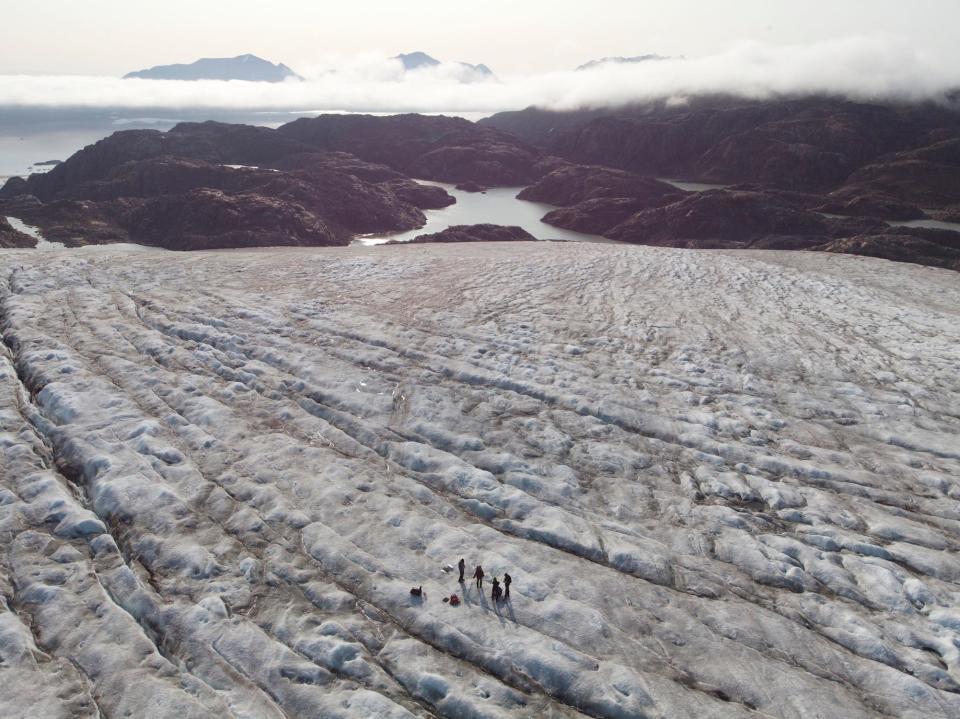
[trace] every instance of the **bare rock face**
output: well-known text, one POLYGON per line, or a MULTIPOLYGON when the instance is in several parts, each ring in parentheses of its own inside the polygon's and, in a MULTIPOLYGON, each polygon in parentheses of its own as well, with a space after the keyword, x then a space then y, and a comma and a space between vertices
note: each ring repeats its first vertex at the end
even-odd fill
POLYGON ((406 178, 402 178, 383 183, 383 186, 390 189, 398 199, 421 209, 441 209, 456 203, 456 199, 441 187, 416 182, 406 178))
POLYGON ((29 194, 29 190, 27 180, 21 177, 15 176, 9 178, 6 182, 0 189, 0 200, 7 199, 27 194, 29 194))
POLYGON ((0 248, 30 248, 36 246, 36 239, 28 235, 13 228, 4 216, 0 215, 0 248))
POLYGON ((504 226, 492 224, 476 224, 451 226, 440 232, 421 235, 409 242, 416 243, 459 242, 489 242, 512 241, 537 241, 535 237, 521 227, 515 226, 504 226))
POLYGON ((680 247, 717 248, 739 248, 759 246, 768 248, 793 249, 814 246, 832 238, 858 234, 886 227, 885 223, 862 219, 830 219, 809 211, 798 209, 763 193, 743 191, 712 191, 692 195, 678 202, 637 213, 605 234, 609 238, 634 243, 680 247))
POLYGON ((896 198, 902 202, 913 203, 925 208, 935 208, 960 203, 960 138, 953 138, 923 147, 885 156, 859 169, 849 177, 843 188, 836 195, 846 198, 862 193, 874 193, 896 198))
POLYGON ((321 167, 353 175, 364 181, 379 183, 394 180, 403 180, 408 179, 405 175, 383 164, 364 161, 354 155, 344 152, 324 152, 311 149, 304 152, 286 156, 269 164, 271 168, 284 171, 309 170, 321 167))
POLYGON ((686 193, 664 182, 615 169, 593 166, 563 164, 549 172, 536 183, 521 192, 517 198, 557 205, 561 208, 547 213, 543 221, 554 226, 576 231, 601 235, 635 214, 644 210, 665 205, 682 199, 686 193))
POLYGON ((612 229, 624 222, 634 215, 650 208, 649 202, 641 199, 621 198, 596 198, 583 201, 569 207, 561 207, 546 214, 541 221, 553 226, 574 231, 599 235, 604 235, 612 229))
POLYGON ((406 231, 425 224, 423 210, 445 207, 456 200, 440 187, 423 185, 390 168, 343 152, 319 151, 264 128, 208 123, 185 123, 166 133, 150 131, 121 132, 84 149, 47 174, 9 183, 0 193, 0 205, 24 206, 21 215, 40 227, 50 239, 71 245, 129 241, 180 249, 255 245, 288 244, 347 244, 354 234, 406 231), (178 218, 163 220, 158 213, 163 209, 184 214, 195 225, 186 228, 178 218), (230 198, 250 200, 249 208, 230 198), (223 218, 224 227, 215 227, 214 218, 223 218))
POLYGON ((951 206, 931 212, 931 217, 936 220, 943 222, 960 223, 960 204, 951 206))
POLYGON ((126 214, 145 203, 142 199, 123 198, 104 202, 96 202, 85 200, 56 200, 52 202, 24 208, 16 215, 25 221, 40 228, 46 240, 62 243, 68 247, 125 242, 131 242, 130 235, 122 221, 126 214))
POLYGON ((924 218, 926 214, 921 208, 915 205, 884 194, 855 194, 848 192, 831 198, 817 208, 819 212, 838 215, 866 217, 875 217, 897 221, 904 221, 924 218))
POLYGON ((277 133, 287 139, 323 150, 348 152, 366 161, 384 164, 411 177, 454 183, 472 182, 487 186, 522 186, 534 181, 538 176, 534 167, 541 153, 511 135, 489 127, 484 127, 460 118, 438 117, 408 114, 385 117, 350 115, 325 115, 297 120, 278 129, 277 133))
POLYGON ((464 192, 475 193, 481 193, 486 192, 489 188, 476 182, 468 181, 456 185, 456 189, 464 192))
POLYGON ((277 162, 286 157, 311 150, 278 135, 269 128, 214 122, 181 123, 167 132, 152 130, 131 130, 117 132, 79 151, 47 173, 33 175, 25 181, 7 183, 0 191, 0 198, 30 193, 45 202, 67 196, 78 186, 107 179, 126 163, 169 157, 216 165, 225 164, 256 166, 277 162))
MULTIPOLYGON (((953 175, 930 166, 956 165, 956 161, 943 161, 957 151, 951 145, 960 142, 960 113, 932 104, 904 105, 878 105, 821 97, 756 101, 725 97, 701 97, 681 106, 657 104, 612 110, 560 113, 531 109, 516 113, 503 113, 481 121, 482 125, 508 130, 572 162, 605 165, 652 176, 675 177, 730 184, 749 182, 780 189, 821 192, 839 189, 857 171, 892 154, 905 153, 935 171, 929 180, 905 167, 872 170, 857 181, 871 180, 875 189, 906 188, 906 183, 918 179, 920 189, 929 185, 934 199, 950 188, 944 186, 953 175)), ((904 200, 926 195, 915 188, 913 196, 891 193, 904 200)))
POLYGON ((602 198, 626 198, 641 201, 649 208, 681 199, 685 193, 668 184, 649 177, 644 177, 628 172, 604 167, 580 165, 566 165, 553 170, 525 189, 517 197, 521 199, 542 202, 563 207, 571 207, 584 201, 602 198))
POLYGON ((346 245, 350 236, 339 228, 329 226, 319 217, 297 203, 263 195, 242 193, 230 195, 218 190, 198 189, 181 195, 169 195, 153 199, 131 212, 124 221, 131 229, 131 237, 141 243, 177 250, 188 250, 283 245, 346 245))
POLYGON ((886 259, 901 262, 907 262, 955 270, 960 270, 960 233, 947 232, 939 237, 928 235, 909 234, 902 232, 888 232, 881 234, 858 235, 835 240, 812 249, 827 252, 861 255, 886 259))

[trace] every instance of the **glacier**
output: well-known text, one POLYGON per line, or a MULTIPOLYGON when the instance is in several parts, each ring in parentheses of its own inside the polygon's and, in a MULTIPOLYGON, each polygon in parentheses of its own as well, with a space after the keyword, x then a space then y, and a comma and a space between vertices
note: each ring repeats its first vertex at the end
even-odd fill
POLYGON ((0 716, 63 718, 526 717, 959 717, 960 691, 960 274, 862 257, 789 252, 697 251, 581 243, 478 244, 176 253, 99 248, 94 252, 10 250, 0 252, 0 681, 0 716), (511 600, 497 605, 451 571, 460 556, 492 577, 512 574, 511 600))

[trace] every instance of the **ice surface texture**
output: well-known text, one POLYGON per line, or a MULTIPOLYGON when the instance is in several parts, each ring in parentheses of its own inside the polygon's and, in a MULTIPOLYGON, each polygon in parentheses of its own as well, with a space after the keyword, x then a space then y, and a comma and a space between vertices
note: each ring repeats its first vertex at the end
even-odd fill
POLYGON ((729 253, 575 244, 515 244, 209 253, 0 253, 0 677, 0 717, 575 717, 960 717, 960 282, 956 273, 862 258, 801 253, 729 253), (511 602, 497 607, 442 569, 462 557, 492 577, 512 574, 511 602), (440 600, 455 591, 465 600, 456 608, 440 600), (427 599, 411 598, 409 588, 422 585, 427 599))

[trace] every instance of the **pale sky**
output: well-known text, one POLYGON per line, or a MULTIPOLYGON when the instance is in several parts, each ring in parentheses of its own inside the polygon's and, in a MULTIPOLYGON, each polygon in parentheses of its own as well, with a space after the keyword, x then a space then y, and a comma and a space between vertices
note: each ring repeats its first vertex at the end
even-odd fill
POLYGON ((423 50, 441 59, 485 63, 502 75, 567 70, 597 56, 656 53, 694 58, 718 53, 746 40, 772 45, 803 45, 841 38, 886 36, 903 41, 939 63, 960 63, 960 0, 479 0, 341 0, 337 2, 293 0, 0 0, 0 74, 58 74, 115 75, 155 65, 249 52, 299 70, 322 66, 333 58, 423 50))

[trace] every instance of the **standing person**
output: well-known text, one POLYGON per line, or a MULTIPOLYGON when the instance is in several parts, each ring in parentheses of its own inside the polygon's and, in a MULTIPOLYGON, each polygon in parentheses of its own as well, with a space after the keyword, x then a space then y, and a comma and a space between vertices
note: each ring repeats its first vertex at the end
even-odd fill
POLYGON ((484 572, 481 565, 477 565, 473 576, 476 580, 476 585, 478 589, 482 589, 482 583, 484 575, 484 572))
POLYGON ((465 559, 461 558, 458 563, 459 575, 459 583, 464 583, 465 559))
POLYGON ((504 598, 505 600, 510 598, 510 587, 512 580, 511 576, 505 572, 503 581, 504 587, 504 598))
POLYGON ((498 602, 502 593, 500 583, 496 577, 494 577, 492 584, 491 598, 494 603, 498 602))

